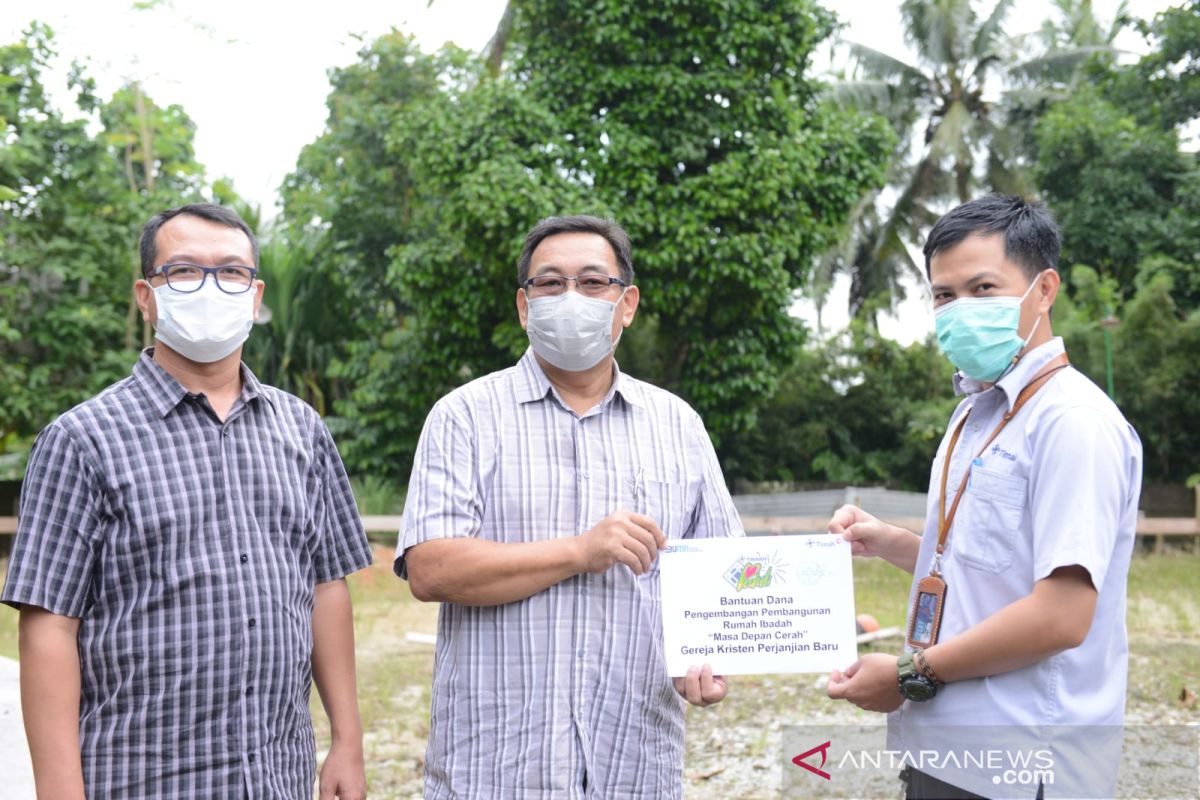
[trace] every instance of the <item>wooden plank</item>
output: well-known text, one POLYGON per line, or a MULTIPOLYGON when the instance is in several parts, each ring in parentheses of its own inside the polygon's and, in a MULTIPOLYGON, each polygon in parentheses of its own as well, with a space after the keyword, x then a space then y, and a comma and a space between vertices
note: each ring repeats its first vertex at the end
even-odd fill
POLYGON ((1137 528, 1137 533, 1143 535, 1195 535, 1200 534, 1200 527, 1196 518, 1155 518, 1147 517, 1138 519, 1137 528))
POLYGON ((365 531, 369 533, 388 533, 397 534, 400 529, 403 517, 391 515, 393 516, 363 516, 362 519, 365 531))
MULTIPOLYGON (((749 531, 767 531, 773 534, 804 533, 825 532, 830 517, 778 517, 744 516, 742 520, 744 528, 749 531)), ((1200 521, 1194 518, 1157 518, 1145 517, 1138 519, 1136 533, 1140 535, 1167 536, 1200 536, 1200 521)), ((895 517, 884 520, 890 523, 920 533, 924 527, 924 519, 917 517, 895 517)))

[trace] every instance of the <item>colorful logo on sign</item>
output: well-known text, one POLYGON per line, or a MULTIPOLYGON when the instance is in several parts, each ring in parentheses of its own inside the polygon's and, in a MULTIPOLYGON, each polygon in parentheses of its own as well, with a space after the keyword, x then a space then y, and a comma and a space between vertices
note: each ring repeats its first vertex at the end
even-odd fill
POLYGON ((759 589, 771 586, 773 582, 784 582, 782 574, 785 565, 779 562, 776 555, 769 555, 759 554, 740 558, 726 570, 725 579, 738 592, 749 589, 759 589))

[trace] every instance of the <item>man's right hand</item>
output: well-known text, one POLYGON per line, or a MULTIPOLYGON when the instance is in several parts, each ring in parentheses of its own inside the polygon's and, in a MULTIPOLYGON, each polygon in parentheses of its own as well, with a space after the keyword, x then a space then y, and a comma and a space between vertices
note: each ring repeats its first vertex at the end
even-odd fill
POLYGON ((919 537, 909 531, 884 522, 853 505, 844 505, 835 512, 827 527, 831 534, 840 535, 851 544, 851 553, 856 556, 867 557, 880 557, 911 573, 914 567, 920 542, 919 537))
POLYGON ((601 573, 619 563, 627 565, 637 576, 649 570, 660 549, 666 546, 667 539, 655 521, 646 516, 626 511, 618 511, 601 520, 595 527, 577 537, 581 552, 582 572, 601 573))
POLYGON ((854 505, 844 505, 833 514, 828 526, 828 531, 833 534, 839 534, 851 543, 852 555, 864 557, 885 557, 889 552, 900 529, 883 522, 854 505))

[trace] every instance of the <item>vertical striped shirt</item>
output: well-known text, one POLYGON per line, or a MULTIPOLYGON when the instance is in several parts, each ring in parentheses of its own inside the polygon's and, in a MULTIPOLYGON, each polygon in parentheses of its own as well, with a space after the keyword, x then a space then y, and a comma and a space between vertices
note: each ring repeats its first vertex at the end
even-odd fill
MULTIPOLYGON (((578 574, 521 601, 486 608, 444 603, 440 610, 426 770, 426 797, 581 798, 585 797, 672 798, 681 796, 684 709, 667 673, 662 650, 658 560, 642 577, 620 564, 600 574, 578 574)), ((396 564, 397 574, 407 578, 404 550, 428 540, 470 536, 500 542, 528 542, 581 534, 618 509, 653 517, 669 538, 743 535, 742 528, 703 424, 696 413, 676 396, 614 370, 614 384, 603 401, 584 415, 576 415, 563 402, 529 350, 517 365, 467 384, 438 401, 425 423, 410 483, 396 564)))
POLYGON ((371 556, 342 464, 320 416, 296 397, 260 383, 242 366, 243 392, 222 423, 202 396, 191 395, 145 352, 127 378, 58 418, 37 437, 23 485, 16 542, 1 600, 14 606, 31 605, 80 620, 78 646, 81 670, 80 747, 89 798, 311 798, 315 770, 314 738, 308 708, 314 586, 369 565, 371 556))

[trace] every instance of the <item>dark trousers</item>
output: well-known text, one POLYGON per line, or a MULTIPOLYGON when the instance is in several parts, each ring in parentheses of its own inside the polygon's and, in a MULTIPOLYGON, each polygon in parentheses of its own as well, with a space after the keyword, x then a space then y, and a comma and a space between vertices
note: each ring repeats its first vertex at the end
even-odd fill
MULTIPOLYGON (((900 774, 900 780, 906 784, 906 800, 987 800, 981 796, 942 781, 930 775, 907 766, 900 774)), ((1044 786, 1040 785, 1035 800, 1044 800, 1044 786)))

